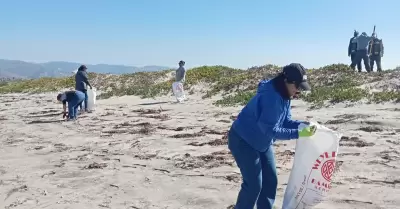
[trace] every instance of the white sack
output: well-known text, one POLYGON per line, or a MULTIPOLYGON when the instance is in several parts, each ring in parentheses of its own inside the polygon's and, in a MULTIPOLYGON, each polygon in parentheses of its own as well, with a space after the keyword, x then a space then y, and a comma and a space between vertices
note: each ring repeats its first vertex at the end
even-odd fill
POLYGON ((339 142, 342 135, 322 125, 315 123, 310 124, 318 126, 316 132, 312 137, 306 138, 301 138, 297 140, 296 145, 294 161, 288 183, 285 191, 282 209, 302 209, 311 208, 321 202, 327 195, 331 187, 332 175, 334 171, 339 147, 339 142))

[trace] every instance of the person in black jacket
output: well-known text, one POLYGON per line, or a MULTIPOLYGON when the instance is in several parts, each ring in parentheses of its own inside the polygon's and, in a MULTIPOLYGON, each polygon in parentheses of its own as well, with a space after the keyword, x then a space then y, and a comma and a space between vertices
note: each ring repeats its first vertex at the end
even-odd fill
POLYGON ((78 108, 81 105, 85 98, 85 94, 83 92, 79 91, 66 91, 66 92, 58 94, 57 96, 57 100, 63 103, 63 118, 67 117, 66 106, 68 102, 68 120, 73 120, 77 118, 78 108))
MULTIPOLYGON (((365 68, 367 72, 371 72, 370 65, 368 50, 368 46, 371 40, 373 39, 374 34, 373 32, 372 36, 368 36, 366 32, 361 33, 357 38, 357 49, 355 61, 349 66, 354 70, 357 63, 361 63, 361 60, 363 60, 365 67, 365 68)), ((359 72, 361 72, 360 68, 359 67, 359 72)))
MULTIPOLYGON (((350 40, 348 48, 348 55, 351 59, 352 64, 354 61, 355 63, 357 48, 357 37, 359 36, 359 32, 355 30, 353 36, 350 40)), ((357 61, 357 68, 360 73, 362 70, 361 60, 360 59, 358 63, 357 61)))
MULTIPOLYGON (((87 112, 89 110, 87 109, 88 101, 87 86, 89 86, 91 90, 92 88, 92 87, 88 79, 87 68, 85 65, 81 65, 78 69, 78 70, 75 76, 75 90, 77 90, 83 92, 85 96, 84 102, 85 104, 85 112, 87 112)), ((80 108, 82 111, 82 105, 81 103, 80 108)))
POLYGON ((383 56, 384 52, 384 48, 382 39, 378 39, 376 33, 368 48, 368 51, 371 52, 370 57, 370 63, 371 71, 373 71, 374 62, 376 62, 377 66, 377 71, 380 72, 382 71, 381 60, 381 59, 383 56))

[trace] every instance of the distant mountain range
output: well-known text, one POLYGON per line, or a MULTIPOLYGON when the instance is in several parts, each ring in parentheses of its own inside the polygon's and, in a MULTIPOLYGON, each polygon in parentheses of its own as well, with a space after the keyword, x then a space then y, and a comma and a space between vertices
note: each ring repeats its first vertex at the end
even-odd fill
MULTIPOLYGON (((10 60, 0 59, 0 78, 11 78, 22 79, 29 78, 52 77, 59 77, 72 75, 72 72, 78 68, 81 64, 79 63, 58 61, 42 63, 35 63, 27 62, 16 60, 10 60)), ((160 66, 147 66, 141 67, 118 65, 99 64, 95 65, 86 65, 89 72, 119 74, 131 73, 143 71, 158 71, 163 70, 170 69, 170 67, 160 66)))

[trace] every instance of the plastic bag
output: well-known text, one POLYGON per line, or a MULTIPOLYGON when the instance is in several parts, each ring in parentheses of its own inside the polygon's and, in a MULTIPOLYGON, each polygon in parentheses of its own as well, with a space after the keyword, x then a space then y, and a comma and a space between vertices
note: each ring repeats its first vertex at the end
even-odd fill
POLYGON ((96 88, 93 87, 92 89, 88 88, 87 90, 88 98, 87 108, 89 111, 93 111, 95 110, 96 98, 96 88))
MULTIPOLYGON (((328 128, 317 123, 312 123, 309 125, 316 125, 317 129, 314 135, 308 138, 301 138, 297 140, 296 145, 294 161, 288 183, 285 191, 282 209, 302 209, 311 208, 321 202, 322 202, 331 188, 332 175, 334 171, 339 148, 339 142, 342 135, 328 128)), ((304 125, 298 129, 306 127, 304 125)))
POLYGON ((174 82, 172 85, 172 89, 175 96, 178 102, 182 102, 185 98, 184 90, 183 88, 183 84, 180 82, 174 82))

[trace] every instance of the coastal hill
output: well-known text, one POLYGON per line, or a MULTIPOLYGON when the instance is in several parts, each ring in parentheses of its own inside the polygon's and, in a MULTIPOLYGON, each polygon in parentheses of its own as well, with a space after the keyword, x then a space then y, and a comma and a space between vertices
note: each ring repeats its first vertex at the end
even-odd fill
MULTIPOLYGON (((320 106, 343 102, 367 102, 371 103, 388 102, 396 102, 400 100, 400 93, 397 91, 400 87, 400 69, 386 70, 380 73, 376 72, 370 73, 360 73, 352 71, 347 65, 341 64, 333 64, 316 69, 308 69, 308 75, 309 81, 313 89, 311 93, 301 95, 300 99, 310 103, 314 106, 320 106)), ((204 99, 211 98, 217 95, 222 97, 213 103, 219 105, 243 105, 253 96, 256 90, 259 80, 264 79, 270 79, 280 71, 281 67, 274 65, 266 65, 262 66, 256 66, 245 70, 232 68, 224 66, 205 66, 193 68, 187 71, 185 90, 188 94, 200 94, 204 99)), ((174 80, 174 70, 164 70, 160 71, 127 73, 118 75, 89 72, 91 82, 99 91, 99 99, 115 96, 134 95, 146 98, 171 94, 171 85, 174 80)), ((58 77, 43 77, 36 79, 32 79, 10 82, 4 82, 0 87, 0 93, 45 92, 58 91, 74 87, 74 78, 71 72, 70 76, 58 77)))

